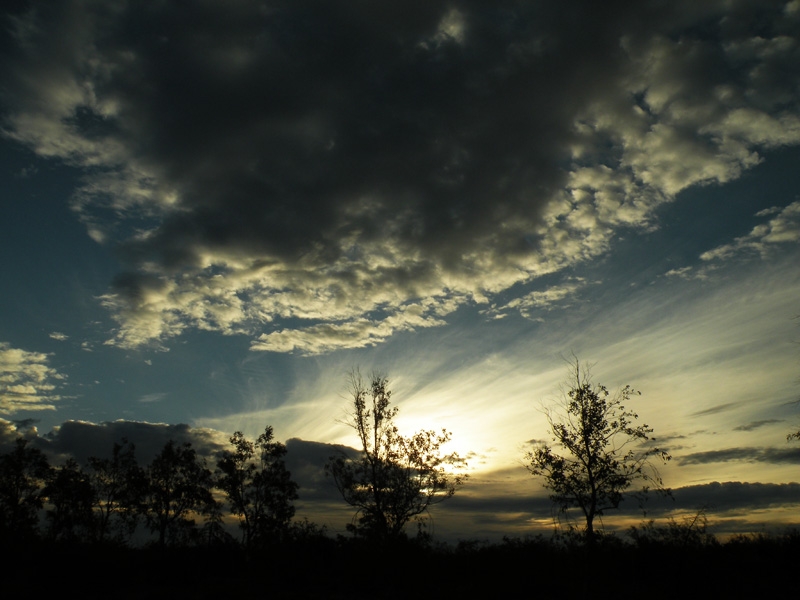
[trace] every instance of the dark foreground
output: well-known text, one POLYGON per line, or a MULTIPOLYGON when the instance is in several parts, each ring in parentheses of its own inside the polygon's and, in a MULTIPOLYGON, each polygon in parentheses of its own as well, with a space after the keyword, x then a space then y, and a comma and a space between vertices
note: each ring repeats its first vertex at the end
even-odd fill
POLYGON ((415 598, 470 598, 476 593, 515 597, 566 598, 616 594, 654 598, 719 597, 747 597, 796 589, 800 534, 795 532, 780 536, 745 536, 722 543, 712 540, 688 544, 606 539, 591 547, 581 543, 547 540, 507 540, 498 544, 464 543, 452 548, 407 541, 387 546, 351 540, 323 538, 289 543, 270 549, 246 552, 239 547, 165 549, 38 543, 3 548, 4 598, 52 595, 76 592, 83 598, 127 599, 184 598, 415 598))

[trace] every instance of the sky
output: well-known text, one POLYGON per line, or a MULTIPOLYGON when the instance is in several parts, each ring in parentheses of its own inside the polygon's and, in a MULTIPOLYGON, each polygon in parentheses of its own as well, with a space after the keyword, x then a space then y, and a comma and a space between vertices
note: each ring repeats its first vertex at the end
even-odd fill
MULTIPOLYGON (((594 381, 613 390, 627 384, 642 392, 631 404, 673 459, 660 470, 675 499, 650 501, 648 514, 666 518, 705 509, 716 532, 758 531, 800 524, 800 446, 785 439, 800 424, 800 0, 590 2, 364 1, 125 2, 114 0, 64 0, 57 3, 11 2, 0 23, 0 446, 22 434, 53 457, 102 455, 126 435, 146 460, 168 439, 190 441, 209 457, 238 429, 253 439, 271 424, 300 487, 297 513, 340 533, 352 516, 321 469, 337 445, 354 446, 358 440, 347 424, 347 372, 378 370, 389 377, 402 433, 445 428, 453 434, 449 449, 468 459, 469 479, 454 498, 433 510, 435 534, 452 539, 490 539, 549 531, 554 517, 546 489, 525 470, 525 453, 549 436, 544 411, 558 402, 573 356, 590 365, 594 381)), ((643 512, 629 501, 610 526, 642 521, 643 512)))

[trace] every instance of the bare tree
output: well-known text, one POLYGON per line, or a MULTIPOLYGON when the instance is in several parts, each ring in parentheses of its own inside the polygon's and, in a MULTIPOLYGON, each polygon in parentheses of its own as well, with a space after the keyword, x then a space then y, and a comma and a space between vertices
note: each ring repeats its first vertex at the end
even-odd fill
POLYGON ((544 477, 544 486, 551 491, 551 498, 563 514, 571 508, 579 508, 585 520, 585 533, 590 544, 595 541, 595 518, 604 514, 606 510, 617 509, 634 482, 640 481, 644 484, 636 493, 645 494, 649 485, 666 492, 652 458, 666 463, 671 458, 667 452, 649 445, 652 428, 645 424, 635 425, 638 415, 624 406, 639 392, 626 385, 610 398, 606 386, 592 384, 588 369, 576 359, 570 363, 570 387, 559 406, 546 412, 554 446, 544 443, 526 455, 527 469, 532 475, 544 477))
POLYGON ((352 395, 353 409, 347 423, 359 434, 360 454, 356 459, 343 454, 332 458, 326 466, 345 502, 355 508, 359 525, 354 530, 380 540, 395 538, 401 535, 406 524, 413 519, 419 519, 433 505, 452 497, 467 475, 451 473, 446 467, 460 467, 465 462, 456 454, 441 455, 441 447, 451 439, 450 432, 421 431, 410 437, 401 436, 393 421, 399 409, 390 405, 391 394, 388 378, 375 372, 367 385, 359 371, 354 369, 349 376, 349 391, 352 395))

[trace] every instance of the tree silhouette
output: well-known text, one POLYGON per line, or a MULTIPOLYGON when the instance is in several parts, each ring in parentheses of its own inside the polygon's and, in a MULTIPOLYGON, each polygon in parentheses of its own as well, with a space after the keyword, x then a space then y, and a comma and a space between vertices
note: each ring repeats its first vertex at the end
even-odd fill
POLYGON ((28 440, 20 437, 16 439, 14 448, 11 452, 0 456, 0 537, 7 539, 20 539, 35 536, 38 510, 43 506, 43 488, 49 476, 50 468, 45 456, 39 449, 28 446, 28 440))
POLYGON ((213 485, 213 475, 198 458, 190 443, 176 445, 174 441, 169 440, 147 468, 147 492, 144 507, 147 524, 152 531, 158 534, 158 544, 163 547, 167 542, 174 544, 186 538, 194 527, 193 514, 203 514, 209 512, 215 501, 211 492, 213 485))
POLYGON ((51 539, 71 542, 91 539, 96 523, 94 518, 93 509, 95 502, 95 494, 88 475, 83 472, 75 459, 69 458, 63 466, 55 469, 43 491, 49 506, 46 515, 49 525, 49 535, 51 539))
POLYGON ((248 440, 238 430, 229 440, 235 450, 223 452, 217 463, 219 471, 218 485, 226 494, 230 504, 231 512, 239 517, 243 535, 243 544, 249 547, 262 546, 268 542, 280 540, 286 532, 295 511, 291 501, 297 499, 297 484, 292 481, 283 459, 286 453, 286 446, 273 440, 273 430, 269 425, 254 443, 248 440))
POLYGON ((627 385, 611 398, 605 385, 592 385, 587 366, 582 368, 577 358, 571 364, 570 388, 557 410, 546 413, 556 450, 544 442, 526 456, 528 471, 535 476, 544 477, 544 486, 552 492, 550 497, 564 514, 571 508, 579 508, 584 518, 587 542, 594 543, 596 535, 594 521, 606 511, 618 508, 626 493, 635 481, 641 480, 644 484, 638 493, 645 494, 649 483, 664 491, 661 478, 651 459, 656 458, 664 462, 671 458, 665 451, 646 445, 653 430, 645 424, 636 425, 637 414, 627 409, 625 405, 637 392, 627 385))
POLYGON ((135 529, 146 490, 146 479, 144 470, 139 466, 135 454, 135 446, 124 438, 121 443, 114 443, 110 458, 89 457, 87 475, 94 491, 96 528, 95 533, 98 540, 103 541, 111 537, 120 539, 131 535, 135 529))
POLYGON ((361 447, 360 457, 351 458, 343 454, 330 459, 326 467, 346 503, 356 508, 359 526, 355 530, 380 541, 400 536, 407 522, 427 512, 430 506, 452 497, 467 475, 449 473, 445 466, 460 466, 464 462, 457 454, 441 455, 441 447, 451 439, 451 434, 444 429, 440 434, 434 431, 421 431, 410 437, 401 436, 393 421, 399 409, 390 406, 391 392, 388 388, 388 378, 374 372, 368 386, 357 369, 349 375, 349 390, 353 399, 353 411, 348 422, 358 435, 361 447))

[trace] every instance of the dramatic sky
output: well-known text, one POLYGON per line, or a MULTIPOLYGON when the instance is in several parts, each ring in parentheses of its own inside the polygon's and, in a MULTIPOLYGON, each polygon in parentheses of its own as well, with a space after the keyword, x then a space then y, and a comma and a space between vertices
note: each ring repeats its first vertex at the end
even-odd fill
POLYGON ((661 472, 675 494, 674 511, 709 506, 709 518, 727 531, 798 522, 800 450, 785 437, 800 426, 800 85, 800 1, 743 0, 602 2, 510 1, 186 1, 63 0, 49 3, 14 1, 0 23, 0 438, 24 434, 54 456, 102 454, 125 434, 147 452, 169 437, 189 439, 208 452, 238 428, 254 438, 268 423, 289 447, 289 463, 301 484, 298 512, 341 532, 347 519, 320 469, 334 444, 355 445, 356 437, 345 425, 347 371, 356 367, 390 376, 402 432, 445 427, 454 434, 451 448, 468 457, 471 478, 456 498, 434 512, 436 529, 455 538, 529 533, 552 524, 546 492, 523 468, 524 453, 548 434, 543 409, 557 399, 572 355, 590 363, 596 383, 642 390, 632 405, 674 458, 661 472))

